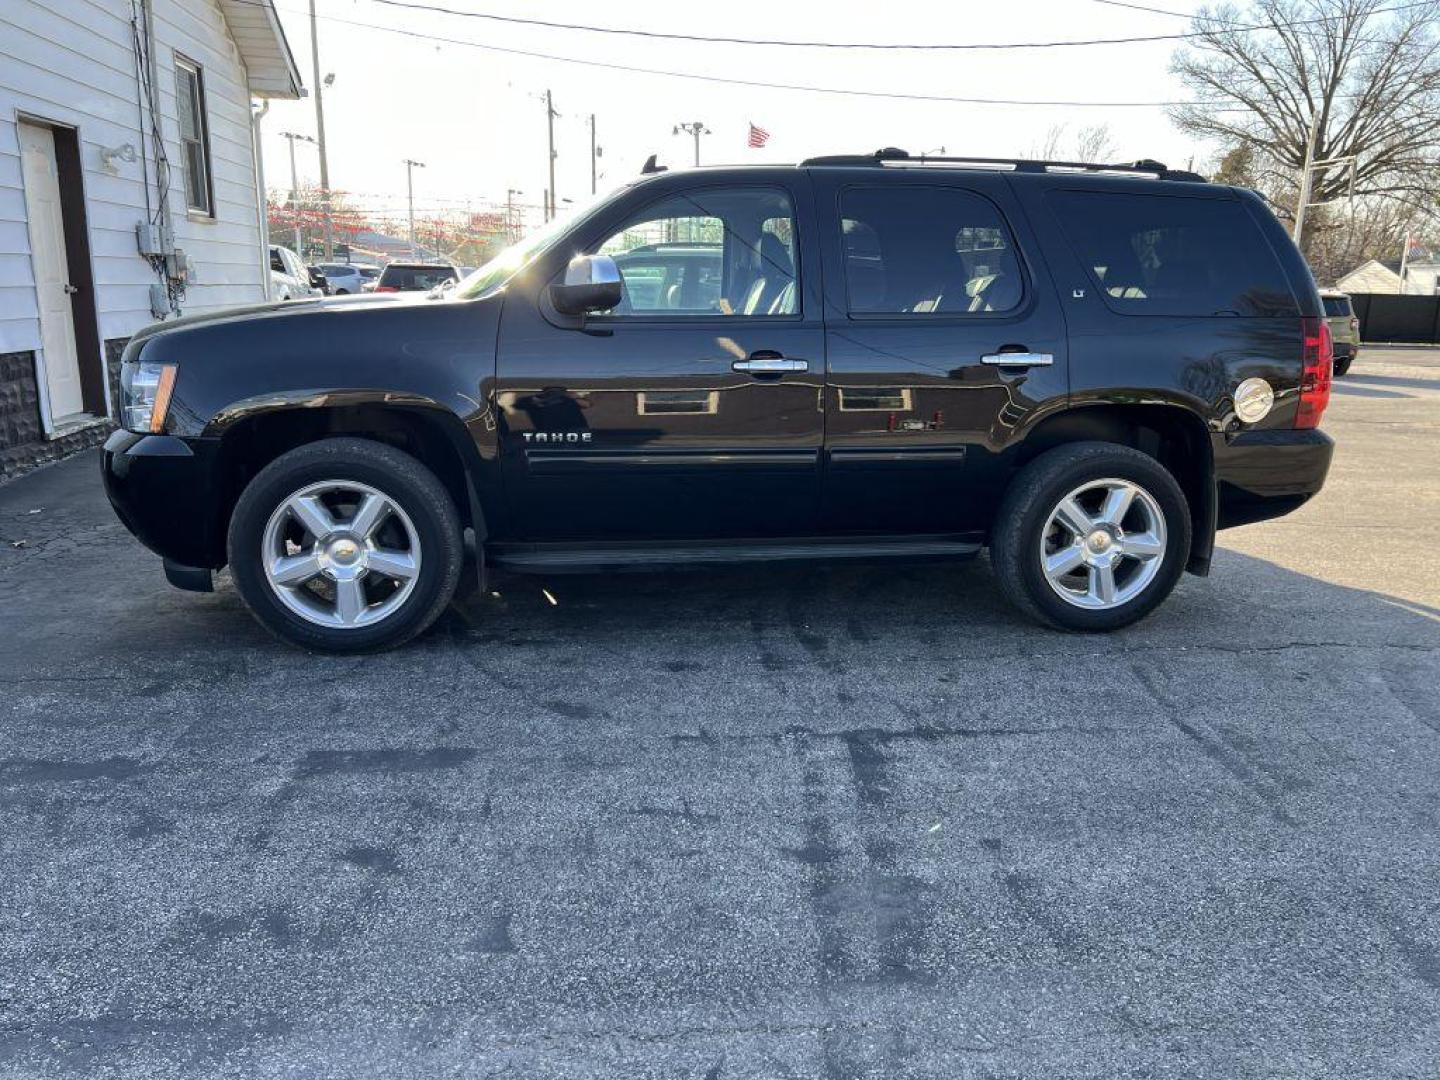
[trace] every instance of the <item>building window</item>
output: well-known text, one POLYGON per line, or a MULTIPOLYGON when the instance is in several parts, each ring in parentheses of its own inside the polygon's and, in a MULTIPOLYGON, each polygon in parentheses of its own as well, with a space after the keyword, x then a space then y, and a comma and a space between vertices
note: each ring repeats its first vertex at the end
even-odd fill
POLYGON ((182 148, 187 205, 189 210, 213 217, 214 210, 203 71, 200 66, 177 56, 176 60, 177 82, 177 110, 182 148))

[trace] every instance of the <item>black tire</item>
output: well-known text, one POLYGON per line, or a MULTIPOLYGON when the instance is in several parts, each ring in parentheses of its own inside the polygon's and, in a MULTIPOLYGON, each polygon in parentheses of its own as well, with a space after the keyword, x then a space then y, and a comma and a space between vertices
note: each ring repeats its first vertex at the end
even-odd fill
POLYGON ((329 652, 367 652, 396 647, 428 628, 450 602, 462 572, 464 551, 461 525, 453 500, 435 475, 415 458, 388 445, 366 439, 340 437, 308 444, 283 454, 261 470, 242 492, 233 512, 228 533, 228 555, 232 577, 243 600, 259 622, 280 639, 303 648, 329 652), (272 514, 290 496, 306 486, 332 480, 353 481, 375 488, 403 510, 418 536, 420 563, 411 591, 394 612, 372 624, 355 627, 327 627, 307 620, 282 603, 266 574, 262 560, 263 536, 272 514))
POLYGON ((1173 589, 1188 559, 1191 541, 1191 518, 1185 495, 1171 473, 1155 459, 1129 447, 1103 442, 1077 442, 1049 450, 1025 466, 1013 480, 998 510, 990 542, 991 558, 1003 592, 1013 605, 1034 620, 1059 629, 1086 632, 1107 632, 1132 624, 1151 612, 1173 589), (1041 559, 1042 538, 1052 512, 1071 491, 1089 482, 1107 478, 1121 479, 1141 487, 1157 504, 1165 524, 1165 545, 1161 563, 1152 580, 1132 599, 1115 607, 1094 610, 1078 607, 1062 598, 1046 578, 1041 559))
POLYGON ((1348 374, 1353 362, 1353 356, 1347 356, 1347 357, 1336 359, 1333 364, 1333 373, 1335 377, 1342 377, 1348 374))

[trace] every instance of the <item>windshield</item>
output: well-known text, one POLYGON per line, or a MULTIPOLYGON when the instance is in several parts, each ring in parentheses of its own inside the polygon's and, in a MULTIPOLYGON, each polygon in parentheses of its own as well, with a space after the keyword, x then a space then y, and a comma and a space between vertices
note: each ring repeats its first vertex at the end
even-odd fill
POLYGON ((466 299, 475 299, 494 291, 536 258, 548 250, 572 230, 578 227, 597 209, 610 199, 607 195, 562 218, 557 217, 543 227, 500 251, 497 255, 461 280, 453 295, 466 299))

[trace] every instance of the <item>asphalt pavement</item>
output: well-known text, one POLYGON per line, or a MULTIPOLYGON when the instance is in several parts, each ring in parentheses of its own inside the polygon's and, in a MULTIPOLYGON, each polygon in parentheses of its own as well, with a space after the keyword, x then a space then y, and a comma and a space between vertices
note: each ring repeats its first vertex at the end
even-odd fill
POLYGON ((1185 577, 1171 600, 1142 625, 1109 637, 1068 636, 1031 627, 1003 605, 984 559, 963 565, 750 568, 681 575, 498 579, 498 595, 468 598, 411 647, 375 658, 319 658, 276 645, 245 613, 227 580, 212 596, 178 593, 108 511, 90 454, 0 486, 0 1077, 687 1078, 1433 1078, 1440 1065, 1440 351, 1368 349, 1338 387, 1324 425, 1340 443, 1328 488, 1294 516, 1225 533, 1211 578, 1185 577))

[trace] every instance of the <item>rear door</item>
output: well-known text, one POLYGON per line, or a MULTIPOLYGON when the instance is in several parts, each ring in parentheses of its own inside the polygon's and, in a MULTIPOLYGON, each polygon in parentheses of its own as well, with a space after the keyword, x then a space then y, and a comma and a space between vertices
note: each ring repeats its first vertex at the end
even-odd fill
POLYGON ((743 538, 808 535, 818 527, 824 348, 811 200, 804 172, 787 168, 766 178, 725 183, 692 175, 667 177, 640 186, 562 245, 534 274, 535 281, 506 297, 497 364, 503 476, 510 517, 519 538, 539 541, 743 538), (543 289, 578 251, 614 256, 626 286, 622 303, 610 313, 588 317, 583 330, 558 326, 543 312, 543 289))
POLYGON ((842 170, 813 169, 821 216, 826 275, 827 427, 823 514, 827 529, 853 533, 950 533, 982 530, 1004 485, 1017 430, 1043 408, 1063 403, 1068 389, 1065 325, 1051 281, 1036 257, 1034 241, 1002 175, 937 169, 842 170))

